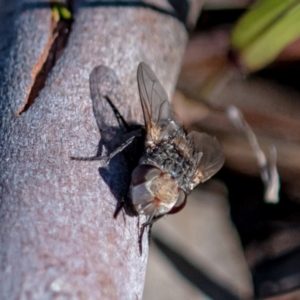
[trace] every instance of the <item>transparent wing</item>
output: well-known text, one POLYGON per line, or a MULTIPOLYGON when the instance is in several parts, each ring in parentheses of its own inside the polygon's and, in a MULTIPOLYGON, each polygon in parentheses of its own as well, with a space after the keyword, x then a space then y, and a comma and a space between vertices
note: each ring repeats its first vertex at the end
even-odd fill
POLYGON ((197 169, 195 177, 195 186, 201 182, 203 182, 207 180, 217 172, 220 170, 224 163, 225 159, 223 151, 221 144, 217 140, 217 139, 205 133, 201 133, 193 131, 187 135, 192 139, 195 147, 195 150, 199 158, 197 161, 197 169))
POLYGON ((140 97, 142 107, 147 131, 150 131, 154 124, 161 124, 163 121, 171 118, 172 110, 170 105, 168 101, 168 97, 164 89, 158 80, 153 72, 148 65, 143 62, 139 64, 137 72, 137 78, 140 97))

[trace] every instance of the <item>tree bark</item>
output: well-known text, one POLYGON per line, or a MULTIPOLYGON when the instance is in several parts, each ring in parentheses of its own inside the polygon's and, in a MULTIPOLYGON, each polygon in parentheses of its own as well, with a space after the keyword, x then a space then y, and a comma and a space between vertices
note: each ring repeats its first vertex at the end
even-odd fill
MULTIPOLYGON (((94 103, 99 103, 88 81, 96 80, 102 65, 109 68, 115 76, 107 79, 112 84, 109 88, 116 105, 126 120, 142 123, 142 115, 136 81, 136 71, 139 62, 144 61, 152 67, 169 95, 174 88, 187 39, 187 33, 183 23, 174 17, 176 10, 166 4, 159 9, 153 4, 138 7, 130 4, 123 6, 106 1, 91 4, 77 5, 74 20, 67 45, 51 72, 42 74, 46 80, 44 88, 40 88, 38 98, 30 96, 38 78, 42 66, 56 50, 52 47, 56 37, 55 25, 49 5, 27 4, 14 11, 19 2, 15 1, 10 10, 3 10, 4 4, 0 6, 10 28, 8 41, 0 41, 2 48, 0 93, 1 97, 0 167, 1 171, 0 180, 1 195, 0 204, 0 299, 141 299, 143 289, 148 248, 146 235, 143 240, 143 252, 140 256, 138 242, 139 227, 145 218, 131 216, 124 213, 113 219, 118 197, 122 194, 128 173, 126 166, 126 158, 121 155, 116 160, 113 167, 102 169, 99 162, 83 162, 70 160, 70 156, 94 156, 97 152, 100 136, 94 103), (163 11, 173 11, 170 15, 163 11)), ((8 31, 1 31, 2 38, 8 31)), ((115 125, 116 121, 111 121, 111 126, 115 125)))

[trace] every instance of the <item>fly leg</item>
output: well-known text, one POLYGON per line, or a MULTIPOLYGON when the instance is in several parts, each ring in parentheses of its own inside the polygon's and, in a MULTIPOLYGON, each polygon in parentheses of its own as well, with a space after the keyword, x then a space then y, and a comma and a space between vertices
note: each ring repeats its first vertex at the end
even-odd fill
POLYGON ((150 244, 151 238, 151 232, 154 221, 155 222, 164 216, 164 214, 157 216, 147 221, 141 225, 141 228, 138 240, 140 254, 142 254, 142 240, 144 232, 146 227, 149 226, 148 233, 148 244, 150 244))
POLYGON ((84 161, 94 161, 96 160, 103 161, 103 167, 107 166, 112 158, 122 151, 129 145, 132 143, 136 136, 131 136, 126 142, 121 145, 111 153, 107 156, 102 156, 84 157, 75 157, 71 156, 70 158, 73 160, 84 161))
MULTIPOLYGON (((129 145, 134 141, 135 136, 133 136, 130 138, 124 143, 111 153, 107 156, 103 156, 83 157, 75 157, 71 156, 70 158, 73 160, 86 161, 94 161, 96 160, 103 161, 103 167, 107 166, 112 158, 117 154, 122 151, 129 145)), ((122 125, 128 133, 129 131, 130 133, 130 127, 124 118, 116 107, 107 95, 103 96, 112 109, 118 122, 120 126, 122 125)))

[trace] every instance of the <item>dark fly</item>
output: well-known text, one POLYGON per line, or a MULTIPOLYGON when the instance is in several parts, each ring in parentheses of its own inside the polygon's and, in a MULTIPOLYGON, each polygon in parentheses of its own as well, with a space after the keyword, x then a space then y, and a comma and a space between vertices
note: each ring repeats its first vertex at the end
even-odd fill
POLYGON ((146 136, 144 153, 140 160, 139 164, 133 171, 129 193, 131 200, 136 211, 147 216, 147 221, 143 226, 152 224, 156 220, 167 214, 175 213, 181 210, 185 205, 187 196, 198 184, 207 180, 217 172, 222 166, 224 162, 224 156, 221 145, 216 139, 206 134, 193 131, 188 133, 179 125, 174 120, 173 113, 166 92, 150 68, 144 63, 140 63, 137 73, 137 78, 141 103, 145 122, 146 136))
MULTIPOLYGON (((140 99, 144 118, 146 134, 144 152, 141 158, 138 165, 134 170, 131 176, 131 181, 129 189, 129 196, 134 209, 139 214, 147 215, 147 220, 142 226, 142 231, 141 236, 146 226, 150 226, 157 220, 166 214, 170 214, 178 212, 185 206, 187 195, 199 184, 207 180, 217 172, 222 166, 224 162, 224 156, 221 145, 216 139, 206 134, 193 131, 188 134, 174 119, 174 115, 168 100, 167 94, 149 66, 144 63, 140 63, 137 72, 137 77, 140 99)), ((107 156, 97 157, 87 159, 83 158, 85 160, 101 160, 106 164, 133 141, 135 137, 133 135, 131 138, 107 156)))

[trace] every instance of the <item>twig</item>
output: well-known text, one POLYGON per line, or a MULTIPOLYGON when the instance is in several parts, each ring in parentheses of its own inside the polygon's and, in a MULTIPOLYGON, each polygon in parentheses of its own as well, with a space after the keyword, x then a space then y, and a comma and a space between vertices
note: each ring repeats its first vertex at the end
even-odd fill
POLYGON ((261 178, 264 184, 265 188, 265 194, 264 198, 267 203, 278 203, 279 199, 279 195, 280 185, 279 175, 276 164, 277 160, 277 152, 275 147, 273 144, 269 149, 270 158, 268 159, 265 154, 260 147, 256 136, 252 129, 249 125, 244 118, 242 113, 237 107, 233 106, 229 106, 227 110, 227 114, 230 121, 234 124, 236 128, 245 134, 252 149, 255 155, 258 165, 260 169, 261 178))

